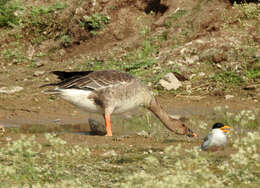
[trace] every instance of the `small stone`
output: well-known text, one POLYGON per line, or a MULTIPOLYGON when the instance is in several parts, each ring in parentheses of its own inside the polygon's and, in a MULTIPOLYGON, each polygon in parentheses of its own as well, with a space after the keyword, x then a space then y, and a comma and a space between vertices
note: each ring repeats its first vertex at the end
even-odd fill
POLYGON ((32 60, 34 55, 35 51, 34 47, 30 44, 27 51, 27 55, 29 60, 32 60))
POLYGON ((197 75, 200 77, 206 76, 205 75, 205 73, 203 72, 201 72, 197 75))
POLYGON ((234 96, 232 95, 227 95, 226 94, 225 99, 228 100, 232 98, 234 98, 234 96))
POLYGON ((89 119, 89 124, 91 131, 92 134, 97 135, 104 135, 106 134, 106 130, 104 125, 101 123, 95 120, 91 119, 89 119))
POLYGON ((41 62, 36 62, 35 64, 35 68, 36 66, 38 68, 43 66, 44 64, 41 62))
POLYGON ((76 7, 75 14, 76 15, 83 15, 87 12, 81 7, 77 8, 76 7))
POLYGON ((18 92, 23 90, 24 88, 20 86, 12 86, 8 87, 1 87, 0 89, 0 93, 12 94, 13 93, 18 92))
POLYGON ((174 119, 179 120, 181 119, 181 116, 179 115, 169 115, 170 117, 174 119))
POLYGON ((150 135, 145 131, 143 130, 137 133, 138 136, 143 136, 146 137, 150 135))
POLYGON ((172 65, 177 64, 175 62, 170 60, 171 61, 168 61, 167 65, 172 65))
POLYGON ((2 125, 0 125, 0 134, 1 136, 4 135, 5 131, 5 127, 2 125))
POLYGON ((159 166, 160 164, 159 160, 155 157, 153 156, 149 156, 145 158, 144 162, 148 165, 159 166))
POLYGON ((185 58, 185 62, 189 63, 187 64, 192 64, 199 60, 199 56, 193 56, 191 57, 187 57, 185 58))
POLYGON ((190 79, 191 79, 197 75, 195 74, 191 74, 189 78, 190 79))
POLYGON ((111 151, 108 151, 102 155, 105 157, 116 156, 117 156, 117 153, 113 150, 109 150, 111 151))
POLYGON ((172 90, 173 89, 175 90, 182 86, 182 84, 176 77, 173 73, 169 73, 165 75, 159 82, 159 84, 163 87, 168 90, 172 90))
POLYGON ((37 70, 39 71, 35 71, 33 75, 37 77, 42 75, 46 72, 45 71, 41 71, 37 70))

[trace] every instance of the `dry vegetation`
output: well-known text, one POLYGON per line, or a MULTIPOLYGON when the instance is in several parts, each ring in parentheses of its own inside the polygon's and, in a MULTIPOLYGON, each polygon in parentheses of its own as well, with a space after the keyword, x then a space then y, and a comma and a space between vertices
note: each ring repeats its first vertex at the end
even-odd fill
POLYGON ((10 94, 0 93, 0 120, 25 120, 30 124, 15 128, 7 128, 5 133, 0 136, 0 175, 1 187, 174 187, 260 187, 259 127, 260 81, 260 8, 258 1, 237 3, 226 0, 109 0, 87 0, 83 1, 69 0, 26 1, 20 0, 0 0, 0 87, 10 89, 20 85, 21 90, 10 94), (47 97, 42 94, 39 85, 55 80, 48 72, 55 70, 98 70, 101 69, 119 69, 139 77, 157 94, 171 96, 185 96, 214 97, 207 101, 195 103, 197 112, 203 103, 211 103, 218 98, 222 99, 229 93, 237 98, 232 105, 233 109, 217 107, 212 116, 192 115, 186 122, 201 135, 200 141, 190 140, 170 134, 148 113, 141 112, 139 116, 133 116, 115 119, 121 128, 113 127, 116 131, 131 132, 130 136, 108 138, 67 133, 71 132, 84 132, 86 127, 79 125, 59 125, 55 113, 66 119, 77 117, 84 118, 69 105, 54 97, 47 97), (212 124, 218 120, 233 127, 228 139, 229 143, 225 151, 217 153, 201 152, 199 148, 203 136, 207 134, 212 124), (168 72, 175 72, 182 80, 183 86, 177 90, 165 91, 157 82, 168 72), (55 121, 45 121, 45 125, 33 124, 33 119, 55 119, 55 121), (245 110, 237 110, 236 106, 244 101, 245 110))

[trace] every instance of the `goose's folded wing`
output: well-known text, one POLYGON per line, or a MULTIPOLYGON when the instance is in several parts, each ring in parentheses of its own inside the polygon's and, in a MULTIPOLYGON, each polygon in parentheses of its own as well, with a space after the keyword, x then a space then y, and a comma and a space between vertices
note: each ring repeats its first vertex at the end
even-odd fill
POLYGON ((87 89, 96 90, 112 86, 119 84, 122 84, 130 82, 134 79, 136 79, 134 77, 126 73, 113 70, 105 70, 103 71, 99 71, 91 72, 85 75, 76 76, 66 79, 64 79, 60 82, 52 84, 47 84, 43 86, 48 86, 52 85, 57 86, 60 88, 66 89, 70 88, 87 89))

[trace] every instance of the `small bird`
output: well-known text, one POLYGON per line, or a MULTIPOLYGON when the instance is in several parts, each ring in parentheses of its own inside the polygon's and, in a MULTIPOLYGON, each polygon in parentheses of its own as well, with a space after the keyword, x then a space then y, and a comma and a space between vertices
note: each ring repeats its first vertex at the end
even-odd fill
POLYGON ((197 134, 195 133, 179 120, 170 117, 161 107, 155 98, 146 86, 138 79, 127 73, 114 70, 102 70, 98 71, 69 72, 57 71, 52 72, 62 81, 56 83, 46 84, 40 87, 51 86, 56 86, 55 89, 44 91, 47 93, 56 94, 65 100, 86 111, 96 113, 102 114, 105 120, 106 136, 112 136, 112 133, 110 119, 111 114, 119 114, 130 110, 138 106, 143 106, 155 114, 161 121, 167 129, 181 135, 186 135, 190 137, 197 137, 197 134))
POLYGON ((202 142, 201 149, 203 150, 207 150, 209 149, 216 150, 222 147, 223 148, 225 148, 227 141, 226 133, 230 131, 231 127, 228 126, 221 123, 215 123, 212 128, 212 129, 211 133, 207 135, 204 139, 203 144, 202 142))

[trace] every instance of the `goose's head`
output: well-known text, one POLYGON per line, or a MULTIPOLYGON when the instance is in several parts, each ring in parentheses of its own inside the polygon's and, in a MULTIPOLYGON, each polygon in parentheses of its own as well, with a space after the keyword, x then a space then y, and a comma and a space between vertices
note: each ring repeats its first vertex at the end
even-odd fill
POLYGON ((181 121, 173 118, 171 116, 170 118, 170 122, 168 124, 168 128, 172 131, 177 133, 178 134, 185 135, 189 137, 191 137, 198 138, 198 134, 197 134, 194 132, 189 128, 181 121), (176 127, 180 127, 177 129, 176 131, 176 127), (175 125, 177 124, 178 126, 175 125))

